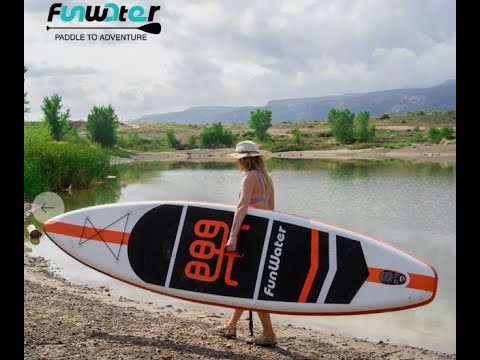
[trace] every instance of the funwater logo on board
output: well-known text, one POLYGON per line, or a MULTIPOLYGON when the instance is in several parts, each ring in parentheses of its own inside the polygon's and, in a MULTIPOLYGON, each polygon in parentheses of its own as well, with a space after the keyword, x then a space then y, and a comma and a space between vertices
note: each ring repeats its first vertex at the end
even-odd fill
POLYGON ((154 5, 147 7, 132 4, 122 5, 116 2, 110 2, 103 5, 84 5, 58 2, 52 4, 49 9, 47 20, 48 24, 46 27, 47 31, 55 31, 54 40, 60 41, 146 41, 148 34, 158 35, 161 31, 161 23, 154 21, 161 7, 158 5, 154 5), (110 30, 115 32, 96 33, 91 30, 110 30))

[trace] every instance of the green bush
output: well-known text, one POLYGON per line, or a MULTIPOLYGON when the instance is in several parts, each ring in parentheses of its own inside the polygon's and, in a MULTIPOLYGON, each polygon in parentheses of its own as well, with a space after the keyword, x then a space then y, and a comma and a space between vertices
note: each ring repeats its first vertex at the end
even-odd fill
POLYGON ((250 127, 254 130, 256 136, 259 141, 264 141, 268 140, 268 135, 267 130, 273 125, 271 124, 272 118, 272 114, 271 110, 265 109, 256 109, 256 111, 250 113, 250 118, 249 123, 250 127))
POLYGON ((115 113, 115 111, 111 105, 98 107, 94 106, 87 117, 86 128, 88 136, 91 140, 105 147, 112 147, 115 143, 117 138, 116 131, 119 125, 118 117, 115 113))
POLYGON ((296 144, 300 144, 302 143, 302 139, 300 130, 299 129, 295 129, 293 132, 293 140, 296 144))
POLYGON ((431 142, 437 144, 442 140, 442 135, 440 131, 437 127, 430 127, 428 130, 428 137, 431 142))
POLYGON ((78 143, 82 142, 82 140, 79 135, 77 129, 74 127, 69 127, 65 132, 62 140, 73 143, 78 143))
POLYGON ((389 119, 391 117, 387 114, 384 114, 379 118, 383 120, 385 119, 389 119))
POLYGON ((25 123, 24 128, 24 147, 34 146, 35 144, 48 142, 52 140, 49 127, 47 123, 43 122, 28 122, 30 123, 25 123))
POLYGON ((131 131, 126 135, 125 141, 126 140, 127 147, 136 148, 137 148, 142 145, 142 142, 138 133, 131 131))
POLYGON ((53 141, 50 136, 48 127, 36 124, 32 126, 24 126, 24 196, 26 200, 31 201, 41 192, 50 191, 54 192, 69 187, 78 188, 88 186, 94 182, 103 179, 108 173, 110 166, 108 153, 92 144, 76 144, 53 141))
POLYGON ((328 114, 328 123, 330 126, 330 130, 336 139, 341 143, 349 144, 354 142, 355 138, 354 133, 354 120, 355 114, 347 109, 339 110, 332 108, 328 114))
POLYGON ((411 138, 412 142, 416 143, 420 143, 424 142, 424 137, 423 133, 419 132, 416 132, 414 136, 411 138))
POLYGON ((329 130, 325 130, 327 131, 322 131, 318 133, 318 137, 332 137, 333 135, 331 131, 329 130))
POLYGON ((249 130, 242 132, 240 136, 243 139, 251 139, 255 137, 255 132, 253 131, 247 131, 249 130))
POLYGON ((166 137, 168 146, 172 148, 176 148, 180 143, 180 141, 176 138, 174 129, 170 128, 167 128, 166 133, 166 137))
MULTIPOLYGON (((365 142, 369 139, 372 134, 372 132, 369 128, 369 112, 367 111, 363 111, 358 113, 354 121, 355 133, 354 131, 355 140, 361 142, 365 142)), ((373 133, 374 135, 374 130, 373 133)))
POLYGON ((188 143, 192 148, 196 146, 196 138, 194 134, 191 134, 188 140, 188 143))
POLYGON ((39 164, 31 159, 24 159, 24 196, 25 200, 29 201, 33 201, 36 196, 41 193, 50 190, 46 178, 42 176, 38 176, 40 170, 38 167, 39 164))
POLYGON ((441 136, 446 139, 449 140, 453 139, 453 128, 448 126, 445 126, 441 128, 440 131, 441 136))
POLYGON ((233 146, 236 141, 235 135, 229 130, 225 130, 221 122, 212 124, 211 126, 206 126, 202 131, 200 135, 200 146, 203 148, 214 148, 226 146, 233 146))

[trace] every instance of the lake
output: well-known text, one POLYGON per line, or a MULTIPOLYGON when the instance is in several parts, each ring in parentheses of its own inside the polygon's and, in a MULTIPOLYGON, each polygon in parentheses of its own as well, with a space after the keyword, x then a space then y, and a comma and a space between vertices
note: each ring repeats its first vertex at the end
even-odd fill
MULTIPOLYGON (((419 257, 433 265, 438 272, 439 282, 437 295, 433 302, 423 307, 387 313, 347 316, 304 316, 272 315, 273 321, 376 341, 399 343, 456 354, 456 165, 437 163, 419 163, 396 160, 370 161, 366 160, 344 161, 297 159, 269 159, 267 165, 275 185, 275 210, 317 219, 344 227, 385 241, 419 257)), ((233 162, 216 163, 168 162, 139 162, 119 166, 113 174, 117 176, 94 188, 60 193, 67 211, 83 207, 107 203, 148 200, 190 200, 236 204, 242 175, 233 162)), ((34 256, 40 255, 51 261, 51 265, 69 281, 92 286, 107 285, 114 295, 186 308, 229 314, 232 310, 169 298, 127 285, 94 271, 71 259, 45 238, 35 247, 24 237, 24 250, 34 256)), ((25 220, 25 227, 31 223, 41 226, 32 216, 25 220)))

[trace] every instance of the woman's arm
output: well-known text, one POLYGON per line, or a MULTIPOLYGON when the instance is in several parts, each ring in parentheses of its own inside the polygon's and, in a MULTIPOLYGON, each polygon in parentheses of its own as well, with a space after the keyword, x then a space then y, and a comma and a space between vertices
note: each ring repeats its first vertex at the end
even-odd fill
POLYGON ((226 251, 235 251, 236 249, 238 235, 241 226, 243 222, 248 210, 248 206, 251 198, 256 180, 252 172, 248 172, 242 180, 241 186, 241 190, 239 202, 236 208, 232 225, 228 241, 226 245, 226 251))

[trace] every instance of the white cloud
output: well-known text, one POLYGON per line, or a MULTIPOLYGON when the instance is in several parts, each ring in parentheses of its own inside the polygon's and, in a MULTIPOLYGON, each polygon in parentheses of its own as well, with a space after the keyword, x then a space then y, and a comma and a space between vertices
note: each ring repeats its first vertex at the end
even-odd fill
MULTIPOLYGON (((293 0, 262 1, 246 0, 241 2, 177 0, 173 2, 143 1, 143 6, 160 5, 155 20, 162 24, 162 33, 148 36, 147 42, 76 42, 54 41, 54 30, 46 31, 48 9, 53 2, 25 0, 24 61, 29 70, 26 75, 25 89, 29 94, 31 111, 30 118, 39 118, 42 98, 57 93, 62 96, 64 107, 71 109, 72 118, 84 118, 94 105, 112 104, 124 121, 149 113, 175 111, 198 105, 264 105, 269 99, 322 96, 352 92, 361 92, 408 86, 430 86, 456 76, 456 56, 455 3, 448 0, 426 0, 421 2, 410 0, 339 0, 335 1, 293 0)), ((85 0, 74 4, 102 4, 85 0)), ((98 29, 87 32, 101 34, 98 29)), ((128 5, 127 0, 116 3, 128 5)))

